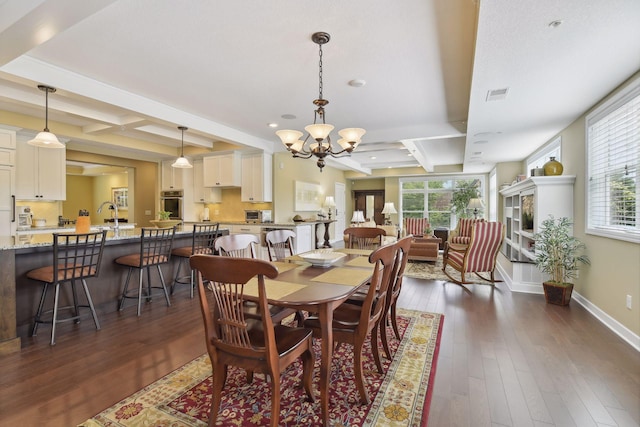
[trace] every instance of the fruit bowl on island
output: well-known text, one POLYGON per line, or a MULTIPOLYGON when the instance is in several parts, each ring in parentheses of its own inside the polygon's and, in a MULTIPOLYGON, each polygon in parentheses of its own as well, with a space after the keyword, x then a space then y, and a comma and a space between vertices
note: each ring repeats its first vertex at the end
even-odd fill
POLYGON ((150 221, 155 227, 160 228, 164 228, 173 227, 182 223, 182 220, 170 219, 162 219, 158 220, 150 220, 150 221))

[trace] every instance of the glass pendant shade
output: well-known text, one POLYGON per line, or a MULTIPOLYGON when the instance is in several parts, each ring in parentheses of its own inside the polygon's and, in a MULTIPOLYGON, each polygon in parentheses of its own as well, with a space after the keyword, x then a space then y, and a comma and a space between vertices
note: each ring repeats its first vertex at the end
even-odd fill
POLYGON ((304 143, 302 140, 297 140, 291 145, 290 149, 291 151, 298 152, 302 151, 304 143))
POLYGON ((182 157, 177 158, 176 160, 171 166, 175 168, 191 168, 193 167, 190 163, 186 157, 180 156, 182 157))
POLYGON ((280 130, 275 133, 281 140, 284 145, 288 147, 295 143, 302 137, 303 133, 299 131, 293 130, 280 130))
POLYGON ((329 124, 312 124, 314 125, 309 125, 304 128, 311 136, 311 137, 317 141, 321 141, 325 139, 334 128, 334 126, 329 124))
POLYGON ((347 142, 352 141, 358 142, 360 141, 362 137, 366 132, 364 129, 360 128, 346 128, 344 129, 343 129, 338 132, 341 137, 347 140, 347 142))
POLYGON ((47 148, 65 148, 65 145, 61 143, 58 139, 53 133, 47 131, 43 131, 38 133, 34 139, 28 141, 28 144, 33 146, 47 148))

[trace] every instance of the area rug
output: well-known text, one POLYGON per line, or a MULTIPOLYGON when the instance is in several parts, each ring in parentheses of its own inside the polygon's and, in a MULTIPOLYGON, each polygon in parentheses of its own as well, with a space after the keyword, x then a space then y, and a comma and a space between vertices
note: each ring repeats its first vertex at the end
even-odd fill
MULTIPOLYGON (((427 423, 444 316, 439 314, 399 309, 399 326, 403 340, 389 339, 393 357, 392 361, 383 358, 384 374, 378 374, 368 343, 363 351, 363 364, 371 405, 357 404, 359 398, 353 375, 353 351, 350 345, 340 345, 335 351, 331 370, 330 399, 330 424, 336 426, 402 426, 425 427, 427 423)), ((81 427, 196 426, 207 426, 210 404, 211 368, 209 357, 205 354, 183 366, 83 423, 81 427)), ((247 384, 245 372, 232 367, 229 372, 220 411, 216 425, 246 427, 267 426, 270 419, 270 397, 269 386, 262 375, 256 375, 252 384, 247 384)), ((280 426, 321 426, 318 388, 320 345, 319 340, 313 340, 317 357, 314 377, 315 403, 306 402, 303 390, 300 386, 302 365, 298 360, 282 376, 280 426)))
MULTIPOLYGON (((442 272, 442 260, 438 259, 436 262, 414 261, 409 261, 405 270, 404 276, 421 279, 445 281, 451 282, 451 279, 442 272)), ((485 284, 490 284, 491 282, 483 279, 474 274, 467 274, 465 278, 468 281, 472 283, 485 284)), ((460 281, 461 277, 460 273, 456 270, 448 266, 447 270, 451 275, 454 278, 460 281)))

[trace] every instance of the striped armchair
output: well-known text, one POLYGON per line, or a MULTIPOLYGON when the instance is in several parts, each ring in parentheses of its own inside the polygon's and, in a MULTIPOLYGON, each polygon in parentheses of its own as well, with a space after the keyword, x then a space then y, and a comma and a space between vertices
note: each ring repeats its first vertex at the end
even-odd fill
POLYGON ((505 235, 505 225, 499 222, 486 222, 482 221, 476 223, 471 232, 470 241, 468 246, 446 244, 443 255, 443 272, 455 283, 461 285, 471 283, 465 280, 465 274, 470 273, 474 273, 479 277, 494 284, 496 281, 494 277, 494 272, 496 264, 496 259, 505 235), (461 281, 453 277, 446 271, 447 265, 456 270, 461 274, 461 281), (478 273, 486 273, 490 273, 490 278, 483 277, 478 273))
POLYGON ((484 218, 473 219, 475 218, 461 218, 458 223, 455 229, 451 231, 448 239, 449 243, 453 244, 464 245, 468 245, 470 241, 473 226, 477 223, 484 222, 484 218))
POLYGON ((406 236, 410 235, 417 236, 423 236, 425 228, 430 226, 428 218, 404 218, 403 223, 402 236, 406 236))

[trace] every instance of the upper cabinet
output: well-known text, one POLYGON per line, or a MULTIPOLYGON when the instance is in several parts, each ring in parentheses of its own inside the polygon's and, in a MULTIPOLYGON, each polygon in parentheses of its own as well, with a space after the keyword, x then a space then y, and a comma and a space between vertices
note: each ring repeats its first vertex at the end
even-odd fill
POLYGON ((232 152, 226 154, 204 157, 203 162, 204 174, 203 172, 204 187, 237 187, 241 186, 241 158, 239 152, 232 152))
POLYGON ((207 187, 204 186, 204 171, 203 160, 194 160, 193 163, 194 182, 193 201, 197 203, 218 203, 222 201, 221 188, 207 187))
POLYGON ((242 157, 242 177, 241 200, 244 202, 272 202, 272 155, 261 153, 255 153, 253 154, 247 154, 242 157))
POLYGON ((31 200, 66 200, 66 149, 41 148, 32 146, 21 140, 17 145, 16 176, 16 198, 31 200))
POLYGON ((184 174, 187 169, 181 168, 175 168, 171 166, 174 162, 174 160, 168 160, 162 161, 161 170, 161 176, 162 190, 166 191, 171 190, 184 190, 184 174))

